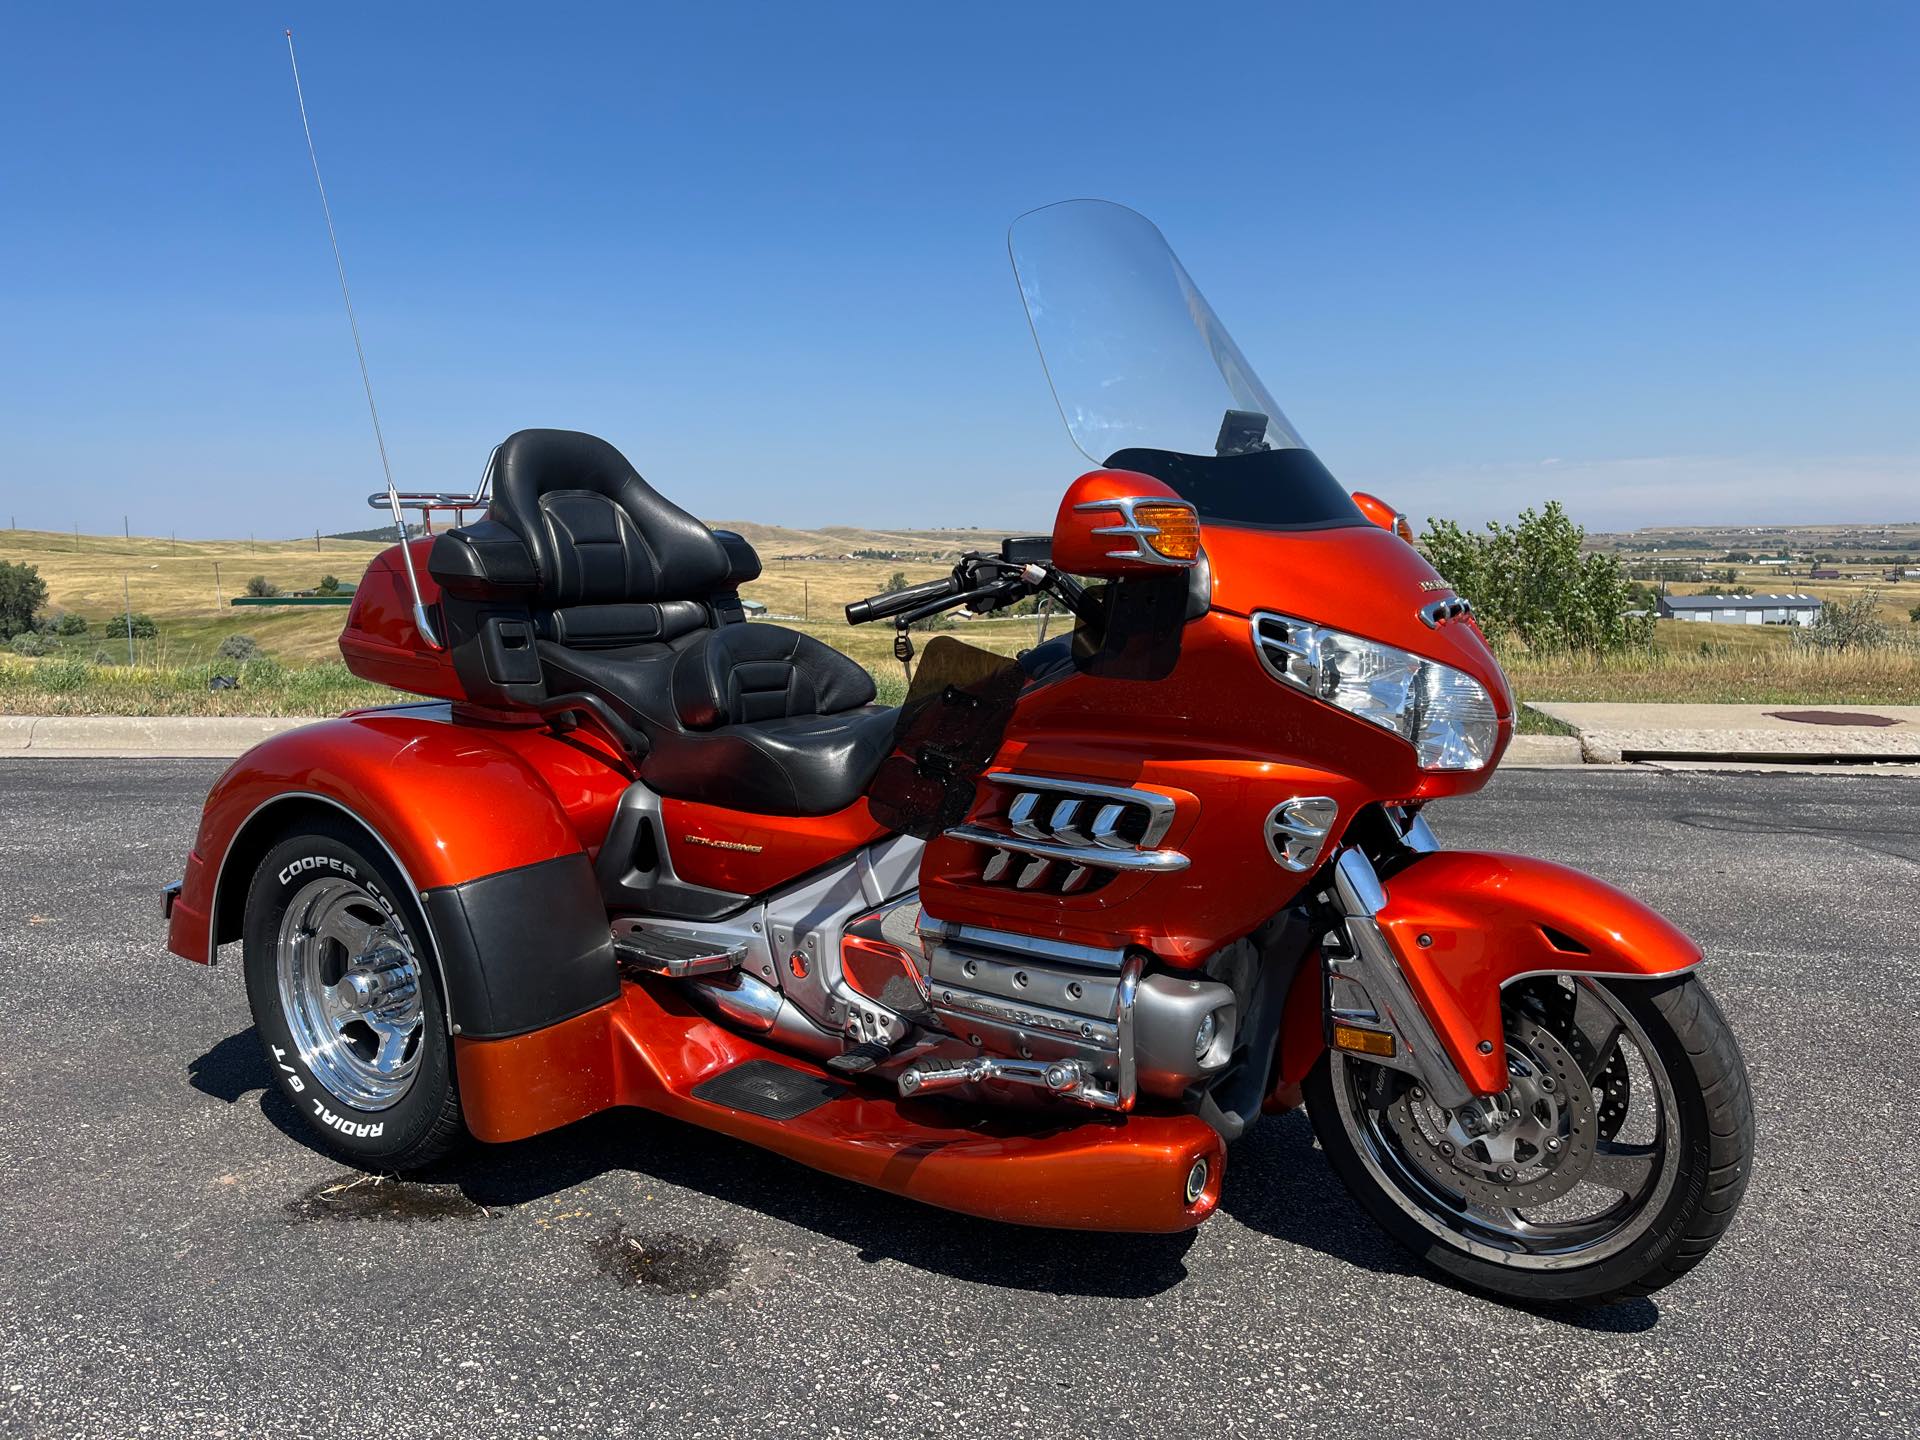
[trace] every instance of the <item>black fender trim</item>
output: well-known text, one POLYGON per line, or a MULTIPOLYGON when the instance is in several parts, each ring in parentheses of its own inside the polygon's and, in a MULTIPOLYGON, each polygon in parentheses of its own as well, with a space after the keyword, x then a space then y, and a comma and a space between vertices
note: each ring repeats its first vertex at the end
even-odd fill
POLYGON ((421 898, 441 962, 456 1034, 475 1039, 506 1038, 560 1023, 618 998, 620 983, 607 912, 591 863, 583 852, 423 892, 421 898))

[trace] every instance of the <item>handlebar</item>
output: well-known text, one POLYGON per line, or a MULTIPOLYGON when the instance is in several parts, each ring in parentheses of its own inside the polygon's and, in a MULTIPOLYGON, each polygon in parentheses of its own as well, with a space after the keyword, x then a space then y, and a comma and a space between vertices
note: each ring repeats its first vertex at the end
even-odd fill
POLYGON ((848 624, 857 625, 897 615, 931 601, 942 599, 962 593, 962 584, 956 576, 950 576, 875 596, 848 604, 845 611, 848 624))

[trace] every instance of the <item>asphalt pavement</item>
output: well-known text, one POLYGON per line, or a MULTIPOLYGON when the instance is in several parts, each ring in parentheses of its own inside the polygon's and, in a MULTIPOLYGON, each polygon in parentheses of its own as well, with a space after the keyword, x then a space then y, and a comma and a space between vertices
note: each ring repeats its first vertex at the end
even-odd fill
POLYGON ((1263 1124, 1232 1154, 1220 1213, 1191 1237, 1137 1238, 1022 1231, 947 1215, 826 1178, 736 1143, 640 1113, 613 1113, 530 1143, 474 1151, 428 1185, 371 1185, 312 1150, 267 1080, 235 963, 197 968, 166 953, 157 895, 179 866, 217 761, 0 760, 0 1435, 760 1436, 877 1434, 1035 1436, 1904 1436, 1920 1430, 1920 1161, 1915 981, 1920 962, 1920 777, 1568 769, 1512 773, 1431 815, 1446 844, 1516 849, 1585 867, 1645 898, 1699 938, 1710 952, 1709 982, 1743 1041, 1756 1092, 1759 1148, 1754 1180, 1731 1234, 1698 1270, 1654 1299, 1566 1315, 1512 1309, 1451 1289, 1405 1261, 1343 1195, 1297 1115, 1263 1124))

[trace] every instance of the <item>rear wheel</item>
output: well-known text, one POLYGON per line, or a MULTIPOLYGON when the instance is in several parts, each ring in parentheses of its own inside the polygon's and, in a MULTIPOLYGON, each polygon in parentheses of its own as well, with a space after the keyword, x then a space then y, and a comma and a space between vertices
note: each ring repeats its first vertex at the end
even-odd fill
POLYGON ((1510 988, 1503 999, 1509 1090, 1456 1111, 1437 1106, 1412 1076, 1334 1051, 1323 1057, 1305 1086, 1315 1130, 1334 1169, 1380 1225, 1423 1260, 1478 1288, 1517 1300, 1592 1302, 1647 1294, 1677 1279, 1708 1253, 1727 1227, 1746 1187, 1754 1135, 1745 1064, 1724 1018, 1698 979, 1690 976, 1663 982, 1613 982, 1561 975, 1528 980, 1510 988))
POLYGON ((276 1082, 306 1120, 320 1146, 350 1163, 376 1170, 416 1169, 447 1153, 463 1134, 443 999, 419 914, 390 862, 352 826, 323 820, 287 837, 268 852, 251 880, 243 927, 244 964, 250 1004, 276 1082))

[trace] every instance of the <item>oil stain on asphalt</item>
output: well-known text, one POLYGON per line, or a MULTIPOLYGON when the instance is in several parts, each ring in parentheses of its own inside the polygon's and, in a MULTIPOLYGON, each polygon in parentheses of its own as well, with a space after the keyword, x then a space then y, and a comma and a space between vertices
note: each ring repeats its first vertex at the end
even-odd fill
POLYGON ((695 1296, 725 1290, 732 1282, 740 1249, 737 1244, 717 1238, 696 1238, 668 1231, 634 1231, 619 1225, 594 1242, 594 1251, 600 1274, 616 1278, 621 1285, 666 1295, 695 1296))
POLYGON ((490 1212, 452 1186, 432 1186, 384 1177, 362 1175, 330 1179, 313 1185, 287 1204, 288 1212, 296 1219, 317 1221, 346 1220, 386 1222, 432 1222, 486 1217, 490 1212))

